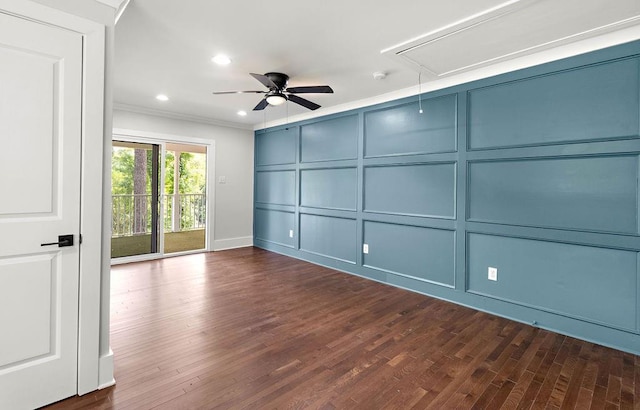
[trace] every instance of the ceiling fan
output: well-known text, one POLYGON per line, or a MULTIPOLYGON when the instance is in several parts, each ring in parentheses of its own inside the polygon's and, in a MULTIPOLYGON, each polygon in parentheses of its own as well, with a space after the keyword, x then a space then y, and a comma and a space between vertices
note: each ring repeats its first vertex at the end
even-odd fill
POLYGON ((282 73, 270 72, 263 75, 261 74, 249 73, 258 81, 268 88, 268 91, 234 91, 212 92, 217 95, 222 94, 253 93, 258 94, 267 94, 253 109, 254 111, 263 110, 269 105, 277 106, 282 104, 288 100, 314 111, 322 106, 298 96, 295 94, 312 93, 333 93, 332 89, 329 85, 317 86, 304 86, 287 88, 287 84, 289 76, 282 73))

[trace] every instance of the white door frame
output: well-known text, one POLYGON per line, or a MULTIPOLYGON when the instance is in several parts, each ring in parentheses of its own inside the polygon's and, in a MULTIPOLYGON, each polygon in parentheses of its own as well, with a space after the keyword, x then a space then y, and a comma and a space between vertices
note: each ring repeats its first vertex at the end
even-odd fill
MULTIPOLYGON (((200 145, 206 147, 207 154, 206 189, 206 225, 205 252, 212 251, 214 247, 215 184, 215 140, 150 132, 146 132, 124 129, 114 129, 112 135, 112 141, 117 140, 140 143, 151 144, 160 144, 162 151, 162 158, 164 158, 166 143, 179 143, 200 145)), ((149 254, 118 258, 111 262, 113 265, 132 262, 162 258, 168 256, 163 253, 157 253, 155 254, 149 254)), ((160 178, 164 182, 165 171, 164 161, 161 161, 160 168, 160 178)), ((181 252, 173 253, 169 256, 177 256, 186 254, 202 252, 203 250, 181 252)), ((110 200, 105 205, 105 210, 110 212, 110 200)), ((160 212, 164 212, 162 208, 160 212)))
POLYGON ((82 244, 80 248, 79 318, 78 340, 78 380, 77 393, 81 395, 99 388, 100 317, 101 297, 102 217, 102 173, 104 130, 105 26, 101 24, 29 1, 0 0, 0 11, 20 17, 59 27, 82 34, 83 38, 83 72, 82 123, 81 208, 80 232, 82 236, 82 244))

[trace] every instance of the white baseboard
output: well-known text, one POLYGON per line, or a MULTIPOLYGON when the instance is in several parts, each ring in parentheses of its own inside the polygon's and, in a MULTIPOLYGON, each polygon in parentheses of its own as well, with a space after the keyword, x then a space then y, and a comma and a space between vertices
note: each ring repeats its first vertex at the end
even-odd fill
POLYGON ((251 235, 246 237, 242 237, 226 239, 215 240, 213 250, 216 251, 232 249, 244 247, 248 247, 253 246, 253 238, 251 235))
POLYGON ((110 348, 109 351, 106 355, 101 356, 99 360, 99 372, 98 389, 103 389, 115 385, 114 372, 114 367, 113 352, 110 348))

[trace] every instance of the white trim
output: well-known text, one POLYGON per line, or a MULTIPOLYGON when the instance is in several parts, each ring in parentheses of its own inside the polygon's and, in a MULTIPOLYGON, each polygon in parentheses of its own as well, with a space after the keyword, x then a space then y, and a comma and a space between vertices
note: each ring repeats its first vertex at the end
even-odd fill
POLYGON ((117 24, 120 18, 130 3, 131 0, 125 0, 123 1, 122 1, 116 12, 115 19, 115 24, 117 24))
MULTIPOLYGON (((442 89, 510 72, 574 56, 640 39, 640 24, 635 26, 546 50, 483 67, 431 81, 422 83, 421 88, 423 93, 442 89)), ((294 116, 287 119, 279 119, 254 125, 254 130, 258 130, 315 118, 370 106, 403 98, 418 95, 418 85, 407 88, 376 96, 347 103, 319 109, 315 111, 294 116)))
POLYGON ((111 266, 115 266, 124 264, 149 261, 170 258, 181 256, 211 252, 206 249, 197 249, 199 250, 186 251, 163 254, 158 253, 137 255, 123 257, 111 259, 111 266))
POLYGON ((212 118, 194 115, 177 113, 168 111, 120 103, 114 103, 114 110, 117 110, 141 114, 151 115, 168 118, 193 122, 219 126, 247 130, 253 130, 253 126, 250 124, 245 124, 219 120, 212 118))
POLYGON ((101 356, 99 360, 100 364, 100 370, 98 384, 98 389, 103 389, 115 385, 115 380, 113 376, 114 372, 114 365, 113 352, 110 348, 109 351, 106 355, 101 356))
MULTIPOLYGON (((161 228, 161 232, 157 232, 160 234, 158 240, 159 240, 158 244, 159 248, 162 252, 159 256, 164 256, 165 237, 164 232, 164 223, 160 221, 163 221, 163 217, 165 213, 165 202, 163 197, 164 193, 163 193, 165 185, 166 171, 166 142, 160 142, 160 150, 159 179, 158 183, 160 184, 158 195, 159 201, 159 213, 158 217, 161 228)), ((206 242, 205 245, 206 248, 206 242)))
MULTIPOLYGON (((117 10, 125 0, 94 0, 96 1, 103 4, 113 8, 117 10)), ((128 2, 128 0, 127 0, 127 4, 128 2)))
MULTIPOLYGON (((102 187, 101 204, 105 204, 106 200, 111 198, 111 184, 110 180, 111 160, 111 137, 112 125, 113 71, 114 49, 114 28, 108 26, 106 30, 105 49, 105 67, 104 90, 105 96, 105 108, 102 145, 102 187)), ((109 208, 102 207, 102 249, 101 260, 102 272, 101 285, 100 338, 99 342, 100 348, 99 353, 100 357, 110 354, 110 320, 111 282, 110 247, 111 212, 109 208)), ((99 360, 99 382, 108 378, 109 374, 113 375, 113 362, 99 360)))
POLYGON ((102 168, 104 129, 105 25, 95 24, 95 30, 84 35, 83 99, 82 168, 81 229, 83 240, 81 247, 80 271, 81 273, 79 295, 80 299, 79 320, 78 369, 78 394, 81 395, 97 389, 98 385, 100 337, 101 328, 100 313, 101 309, 102 233, 102 168))
POLYGON ((226 250, 245 247, 249 247, 253 246, 253 236, 245 236, 247 237, 242 237, 225 239, 221 239, 214 241, 214 245, 213 250, 216 251, 226 250))
POLYGON ((123 264, 131 263, 148 261, 152 260, 161 259, 165 257, 157 253, 153 254, 147 254, 128 256, 117 258, 111 258, 110 265, 113 266, 123 264))
POLYGON ((65 12, 30 0, 17 1, 13 0, 0 0, 0 10, 6 13, 42 23, 56 26, 83 34, 90 34, 99 26, 105 27, 100 24, 85 18, 71 14, 65 12))
POLYGON ((135 142, 149 143, 151 141, 176 142, 180 142, 203 145, 215 145, 215 140, 211 139, 169 134, 127 129, 113 128, 112 141, 117 136, 121 136, 133 141, 132 138, 137 139, 135 142))

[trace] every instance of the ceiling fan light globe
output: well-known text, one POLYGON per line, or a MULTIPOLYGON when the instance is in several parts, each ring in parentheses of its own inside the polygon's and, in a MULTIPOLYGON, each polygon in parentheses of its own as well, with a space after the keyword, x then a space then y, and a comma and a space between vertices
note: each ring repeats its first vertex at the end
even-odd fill
POLYGON ((282 105, 285 101, 286 103, 286 97, 281 94, 273 94, 275 95, 270 95, 266 97, 267 102, 271 105, 275 106, 282 105))

